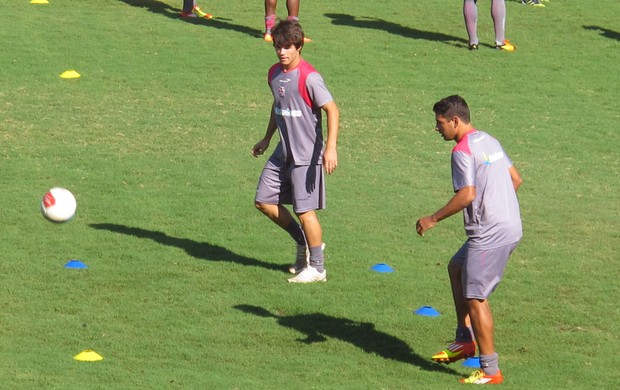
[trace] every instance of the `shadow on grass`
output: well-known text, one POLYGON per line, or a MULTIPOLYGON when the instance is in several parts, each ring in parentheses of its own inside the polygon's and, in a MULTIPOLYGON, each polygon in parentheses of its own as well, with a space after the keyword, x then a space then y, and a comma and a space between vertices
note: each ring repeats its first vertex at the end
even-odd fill
POLYGON ((332 24, 360 28, 380 30, 407 38, 440 42, 454 46, 461 47, 468 47, 468 41, 462 38, 436 32, 420 30, 381 19, 368 17, 358 17, 346 14, 328 13, 325 16, 332 19, 332 24))
POLYGON ((601 34, 600 35, 610 39, 612 39, 620 41, 620 32, 615 31, 611 30, 598 26, 585 26, 584 24, 583 28, 587 30, 597 31, 601 34))
POLYGON ((132 6, 146 9, 150 12, 168 17, 173 19, 192 24, 203 25, 214 28, 229 30, 259 38, 262 37, 262 31, 245 26, 239 25, 232 23, 227 19, 214 17, 214 19, 194 18, 181 18, 179 15, 181 9, 172 8, 170 5, 157 0, 117 0, 132 6))
POLYGON ((173 237, 161 232, 148 230, 140 228, 114 224, 102 223, 104 224, 88 224, 91 228, 123 234, 138 238, 149 239, 163 245, 176 247, 184 250, 190 255, 198 259, 210 261, 216 261, 236 263, 240 265, 258 267, 278 271, 286 271, 288 265, 281 265, 264 262, 256 259, 238 255, 223 247, 205 242, 198 242, 193 240, 173 237))
POLYGON ((276 315, 261 307, 242 304, 234 307, 234 308, 257 316, 276 319, 279 325, 293 329, 306 335, 305 339, 299 339, 300 342, 308 344, 325 341, 329 338, 337 339, 351 344, 370 354, 375 354, 384 358, 394 360, 413 365, 428 371, 435 371, 455 375, 461 375, 457 371, 424 358, 417 354, 403 341, 395 337, 375 329, 374 323, 359 322, 344 318, 339 318, 318 313, 304 315, 284 316, 276 315))

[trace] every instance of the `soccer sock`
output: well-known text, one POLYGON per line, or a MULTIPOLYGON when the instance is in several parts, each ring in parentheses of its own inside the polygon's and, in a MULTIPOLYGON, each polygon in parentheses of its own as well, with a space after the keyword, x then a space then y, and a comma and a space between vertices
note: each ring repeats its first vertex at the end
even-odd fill
POLYGON ((478 44, 479 40, 477 34, 477 23, 478 15, 476 1, 474 0, 464 0, 463 9, 464 18, 467 31, 469 38, 469 44, 478 44))
POLYGON ((473 332, 471 328, 472 327, 466 327, 458 326, 455 333, 455 341, 460 342, 469 342, 473 341, 473 332))
POLYGON ((505 42, 505 27, 506 11, 505 0, 492 0, 491 9, 491 13, 494 24, 496 44, 501 45, 505 42))
POLYGON ((322 273, 324 270, 324 256, 323 252, 322 245, 317 246, 309 248, 310 254, 310 259, 309 261, 311 266, 316 269, 320 272, 322 273))
POLYGON ((271 29, 273 28, 275 24, 276 16, 274 15, 269 15, 264 18, 265 20, 265 33, 271 33, 271 29))
POLYGON ((498 355, 499 354, 495 353, 490 355, 480 355, 480 365, 482 369, 486 375, 495 375, 499 372, 498 361, 498 355))
POLYGON ((288 15, 287 20, 297 22, 299 22, 299 17, 295 16, 289 16, 288 15))
POLYGON ((292 238, 296 241, 298 245, 306 246, 306 241, 305 236, 301 227, 295 220, 292 220, 285 230, 287 231, 292 238))

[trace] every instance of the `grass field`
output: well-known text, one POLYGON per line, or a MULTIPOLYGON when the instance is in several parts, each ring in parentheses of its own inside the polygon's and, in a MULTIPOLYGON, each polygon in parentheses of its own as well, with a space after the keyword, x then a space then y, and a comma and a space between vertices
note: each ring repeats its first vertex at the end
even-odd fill
MULTIPOLYGON (((342 112, 338 170, 328 178, 328 208, 318 214, 324 227, 329 283, 318 285, 288 285, 285 270, 293 255, 292 242, 252 206, 256 181, 266 158, 251 159, 250 148, 263 136, 272 99, 266 84, 266 69, 277 60, 271 46, 261 40, 263 2, 239 0, 201 2, 216 18, 209 21, 178 19, 181 0, 51 0, 46 6, 5 0, 0 3, 0 178, 3 197, 0 255, 0 389, 133 389, 195 388, 200 389, 445 389, 459 386, 456 380, 472 370, 459 364, 438 366, 427 359, 453 337, 454 317, 445 266, 464 239, 461 217, 454 216, 420 239, 415 233, 415 219, 438 209, 451 195, 450 148, 434 131, 433 102, 456 92, 469 100, 474 125, 498 137, 525 178, 520 193, 525 238, 511 260, 503 283, 490 300, 496 320, 496 342, 507 389, 615 388, 620 380, 619 336, 620 225, 618 103, 620 96, 620 3, 616 0, 551 0, 543 10, 508 1, 507 37, 519 47, 513 54, 494 50, 489 1, 479 1, 481 50, 468 52, 460 0, 428 1, 302 0, 301 22, 313 42, 304 47, 303 56, 322 73, 342 112), (62 226, 44 221, 38 210, 41 195, 52 186, 68 187, 78 198, 78 216, 62 226), (76 362, 72 357, 89 348, 105 357, 101 362, 76 362), (443 313, 435 318, 415 316, 412 311, 427 304, 443 313), (384 274, 369 271, 375 263, 388 263, 396 272, 384 274), (70 258, 85 262, 87 271, 63 268, 70 258), (66 81, 58 75, 70 68, 83 77, 66 81)), ((286 15, 283 0, 278 15, 286 15)))

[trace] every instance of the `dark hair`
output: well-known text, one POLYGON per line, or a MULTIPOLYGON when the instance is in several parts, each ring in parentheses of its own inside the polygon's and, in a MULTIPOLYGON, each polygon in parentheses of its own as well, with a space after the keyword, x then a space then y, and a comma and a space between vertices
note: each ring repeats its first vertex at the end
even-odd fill
POLYGON ((444 98, 434 104, 433 110, 436 114, 449 119, 455 116, 461 120, 466 123, 470 123, 470 111, 468 106, 465 100, 461 97, 457 95, 453 95, 444 98))
POLYGON ((298 21, 290 20, 285 20, 278 23, 272 30, 273 43, 274 47, 288 48, 293 45, 298 49, 303 48, 304 38, 304 32, 298 21))

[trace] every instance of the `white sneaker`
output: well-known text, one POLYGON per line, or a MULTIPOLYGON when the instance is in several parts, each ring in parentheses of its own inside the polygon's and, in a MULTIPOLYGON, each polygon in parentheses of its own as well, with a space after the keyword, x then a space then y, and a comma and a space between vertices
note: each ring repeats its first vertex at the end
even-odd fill
MULTIPOLYGON (((290 273, 295 275, 299 273, 309 265, 309 260, 310 254, 309 249, 305 246, 301 245, 297 245, 297 250, 295 263, 290 265, 289 269, 288 269, 290 273)), ((322 250, 324 250, 327 244, 322 243, 322 250)))
POLYGON ((288 282, 293 283, 304 283, 323 282, 327 282, 326 274, 326 270, 320 272, 315 268, 311 266, 308 266, 303 270, 296 276, 292 278, 288 279, 288 282))

